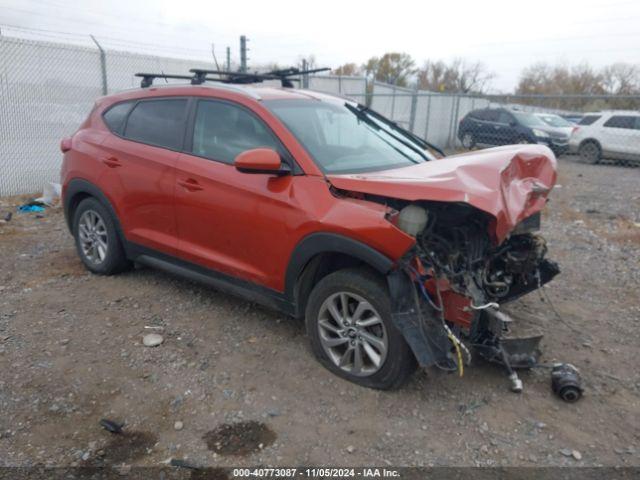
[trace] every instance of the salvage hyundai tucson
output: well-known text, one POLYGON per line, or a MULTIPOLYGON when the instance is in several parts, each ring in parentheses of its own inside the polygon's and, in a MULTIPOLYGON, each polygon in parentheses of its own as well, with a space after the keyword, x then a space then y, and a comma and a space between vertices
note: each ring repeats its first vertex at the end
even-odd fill
POLYGON ((546 258, 547 246, 538 233, 541 211, 556 180, 556 159, 548 147, 541 145, 512 145, 446 157, 434 147, 371 110, 350 100, 306 90, 262 86, 244 76, 207 78, 207 71, 194 71, 192 83, 154 86, 152 74, 143 74, 143 86, 101 98, 75 134, 61 141, 64 214, 82 262, 92 273, 110 275, 132 268, 133 262, 168 270, 305 320, 314 354, 329 371, 361 385, 382 389, 400 386, 418 366, 434 366, 462 373, 472 353, 504 365, 518 390, 515 368, 533 365, 536 339, 521 339, 515 348, 504 335, 510 319, 500 306, 544 285, 559 272, 557 265, 546 258))

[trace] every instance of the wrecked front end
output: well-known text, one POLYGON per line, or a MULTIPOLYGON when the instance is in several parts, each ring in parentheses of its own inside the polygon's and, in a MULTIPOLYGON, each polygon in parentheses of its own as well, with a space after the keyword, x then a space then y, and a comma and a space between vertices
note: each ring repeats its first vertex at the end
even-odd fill
POLYGON ((537 360, 537 347, 540 336, 506 340, 502 338, 512 319, 500 310, 501 306, 541 287, 559 273, 558 265, 546 258, 547 249, 545 240, 536 233, 540 217, 539 211, 527 218, 500 244, 490 235, 492 219, 471 206, 418 202, 403 207, 398 214, 399 227, 403 226, 402 214, 410 208, 413 212, 424 211, 425 224, 416 235, 416 244, 398 263, 398 268, 389 274, 388 278, 395 321, 423 366, 437 365, 445 369, 458 370, 461 374, 470 354, 465 344, 470 344, 478 354, 489 360, 504 364, 512 375, 514 368, 534 366, 537 360))
POLYGON ((461 373, 471 357, 470 350, 488 360, 503 364, 509 373, 514 391, 521 391, 522 385, 513 369, 534 366, 537 361, 539 336, 515 339, 505 337, 511 318, 501 310, 501 306, 543 286, 559 273, 558 265, 547 258, 546 241, 538 234, 542 210, 556 179, 555 159, 549 149, 514 147, 488 150, 481 155, 466 155, 438 160, 430 170, 428 165, 383 174, 333 179, 334 184, 365 195, 366 199, 383 203, 390 208, 388 219, 404 232, 415 238, 415 244, 397 262, 397 268, 388 275, 394 321, 403 334, 422 366, 436 366, 461 373))

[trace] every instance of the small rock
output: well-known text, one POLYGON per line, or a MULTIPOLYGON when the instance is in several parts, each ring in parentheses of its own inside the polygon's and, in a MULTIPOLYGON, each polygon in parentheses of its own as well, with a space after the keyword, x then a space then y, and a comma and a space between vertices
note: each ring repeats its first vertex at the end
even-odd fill
POLYGON ((277 417, 281 415, 281 412, 277 409, 272 409, 267 411, 267 415, 270 417, 277 417))
POLYGON ((159 345, 163 343, 164 339, 161 335, 154 333, 150 333, 152 334, 148 334, 143 337, 143 344, 148 347, 154 347, 159 345))
POLYGON ((573 453, 571 449, 568 449, 564 448, 566 449, 561 449, 560 452, 563 456, 569 457, 572 456, 573 453))
POLYGON ((582 455, 579 451, 575 450, 574 449, 571 453, 571 454, 575 460, 579 460, 578 461, 582 459, 582 455))
POLYGON ((349 445, 346 449, 347 452, 350 453, 354 453, 355 451, 355 447, 351 445, 349 445))
POLYGON ((483 432, 488 432, 489 430, 488 424, 485 422, 483 422, 480 426, 480 430, 483 432))
POLYGON ((81 457, 82 461, 87 461, 90 457, 90 453, 91 452, 87 451, 83 453, 81 457))
POLYGON ((535 427, 539 429, 543 429, 546 428, 547 425, 543 422, 536 422, 535 425, 535 427))
POLYGON ((174 429, 177 431, 179 431, 183 429, 184 425, 182 421, 176 421, 174 424, 174 429))

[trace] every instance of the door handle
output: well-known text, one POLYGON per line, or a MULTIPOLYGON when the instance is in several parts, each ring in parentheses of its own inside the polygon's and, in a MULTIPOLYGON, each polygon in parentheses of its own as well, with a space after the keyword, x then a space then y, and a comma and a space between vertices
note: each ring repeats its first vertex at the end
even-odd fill
POLYGON ((102 160, 102 162, 106 165, 111 168, 116 168, 122 166, 122 165, 119 160, 115 157, 107 157, 102 160))
POLYGON ((194 179, 188 179, 183 181, 181 180, 177 182, 178 184, 187 190, 191 192, 199 191, 203 190, 203 187, 194 179))

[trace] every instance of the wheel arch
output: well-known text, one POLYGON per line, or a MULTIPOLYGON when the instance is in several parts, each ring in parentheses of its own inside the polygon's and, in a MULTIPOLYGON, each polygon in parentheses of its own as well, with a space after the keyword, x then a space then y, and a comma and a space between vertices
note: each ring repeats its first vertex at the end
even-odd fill
POLYGON ((602 151, 602 147, 600 142, 595 138, 591 137, 588 137, 580 141, 578 148, 580 148, 584 145, 588 143, 593 143, 597 146, 601 153, 602 151))
POLYGON ((121 241, 125 240, 121 226, 117 215, 113 206, 105 194, 98 187, 87 180, 77 178, 70 181, 66 189, 63 199, 63 207, 65 219, 70 232, 73 232, 73 220, 75 212, 81 201, 87 198, 94 198, 107 208, 115 224, 118 235, 121 241))
POLYGON ((292 300, 295 307, 295 317, 303 317, 307 300, 314 285, 323 277, 340 269, 363 265, 382 275, 386 275, 392 268, 395 263, 390 258, 371 247, 357 240, 334 233, 314 233, 301 240, 292 252, 285 276, 285 295, 292 300))

